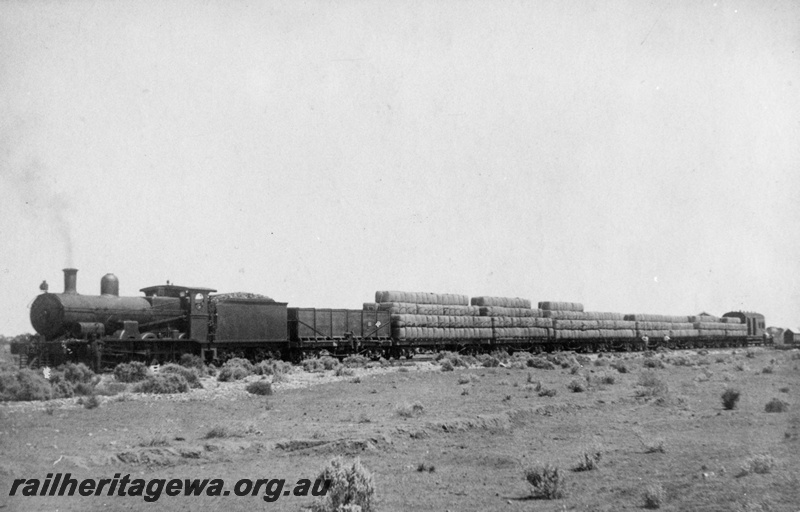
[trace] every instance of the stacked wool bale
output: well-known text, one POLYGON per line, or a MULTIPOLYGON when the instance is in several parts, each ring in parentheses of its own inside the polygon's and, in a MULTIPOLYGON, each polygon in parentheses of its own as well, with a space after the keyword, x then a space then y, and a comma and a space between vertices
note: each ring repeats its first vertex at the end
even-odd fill
POLYGON ((465 295, 418 292, 378 291, 375 296, 377 309, 391 312, 392 335, 398 339, 439 339, 443 340, 458 339, 478 339, 491 337, 491 324, 478 316, 480 312, 478 306, 469 306, 469 298, 465 295))
POLYGON ((481 296, 471 298, 471 305, 479 307, 480 317, 489 321, 492 328, 495 339, 532 338, 548 338, 552 327, 552 319, 544 318, 540 309, 532 309, 530 300, 514 297, 497 297, 481 296))
POLYGON ((652 314, 627 314, 624 319, 636 322, 636 333, 639 338, 644 336, 655 339, 667 336, 671 338, 682 338, 695 337, 700 336, 689 316, 652 314))
POLYGON ((747 337, 747 326, 741 323, 740 318, 722 317, 718 317, 703 315, 689 316, 689 321, 693 323, 693 328, 698 331, 700 336, 740 337, 747 337))
POLYGON ((636 338, 636 324, 632 321, 627 321, 622 314, 610 312, 586 312, 581 303, 543 301, 538 304, 544 317, 552 320, 555 339, 599 339, 636 338))

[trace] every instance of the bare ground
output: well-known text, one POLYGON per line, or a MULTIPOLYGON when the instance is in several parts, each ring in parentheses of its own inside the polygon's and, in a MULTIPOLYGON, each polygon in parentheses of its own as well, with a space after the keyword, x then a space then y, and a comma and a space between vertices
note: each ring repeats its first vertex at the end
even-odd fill
POLYGON ((239 478, 285 478, 290 483, 302 478, 313 479, 333 456, 359 457, 375 478, 378 510, 481 510, 526 511, 643 509, 645 486, 660 483, 666 494, 661 510, 727 511, 731 510, 800 511, 800 352, 757 349, 751 351, 677 352, 656 355, 665 367, 645 368, 642 353, 591 359, 578 369, 474 368, 443 372, 436 363, 421 362, 409 367, 358 369, 353 377, 295 371, 276 386, 272 397, 246 394, 244 382, 224 383, 204 379, 204 389, 178 396, 124 395, 105 397, 97 409, 85 409, 73 400, 0 405, 0 510, 143 510, 153 508, 172 510, 301 510, 310 506, 313 499, 287 496, 268 504, 259 497, 162 497, 153 505, 138 497, 34 497, 8 496, 15 478, 45 478, 47 473, 70 472, 74 478, 112 478, 116 472, 134 478, 223 478, 231 485, 239 478), (523 469, 541 462, 557 465, 566 477, 566 497, 556 500, 533 499, 523 469), (768 454, 776 463, 769 473, 742 475, 741 467, 751 456, 768 454), (598 470, 573 472, 586 450, 601 452, 598 470), (724 410, 720 396, 729 386, 742 392, 735 410, 724 410), (766 413, 764 405, 775 397, 789 404, 787 413, 766 413), (629 370, 623 374, 604 363, 623 359, 629 370), (573 392, 567 387, 573 380, 584 383, 589 381, 585 392, 573 392), (539 396, 537 384, 556 391, 555 397, 539 396), (651 375, 650 387, 640 386, 642 375, 651 375), (213 429, 223 437, 206 437, 213 429))

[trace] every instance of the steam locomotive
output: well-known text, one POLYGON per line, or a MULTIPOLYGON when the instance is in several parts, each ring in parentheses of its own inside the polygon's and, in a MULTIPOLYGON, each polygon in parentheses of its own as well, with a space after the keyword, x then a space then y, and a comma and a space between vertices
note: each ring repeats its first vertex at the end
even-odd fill
POLYGON ((133 360, 148 362, 176 360, 186 353, 195 354, 208 361, 240 356, 256 360, 272 357, 297 360, 323 352, 340 357, 351 355, 407 357, 424 350, 489 351, 496 349, 538 351, 576 350, 580 351, 643 350, 661 346, 683 348, 754 345, 766 342, 764 315, 750 312, 730 312, 720 317, 666 317, 662 315, 624 315, 613 313, 587 313, 573 303, 539 303, 540 309, 532 309, 528 300, 514 299, 514 304, 491 297, 469 299, 464 296, 378 291, 375 303, 365 303, 363 309, 328 309, 291 307, 264 296, 249 293, 217 294, 215 289, 164 284, 142 288, 143 297, 119 297, 119 280, 112 274, 102 276, 99 295, 82 295, 77 292, 77 269, 67 268, 64 272, 64 293, 50 293, 45 282, 30 308, 31 323, 38 335, 29 342, 11 348, 23 365, 56 365, 70 360, 87 362, 98 369, 133 360))

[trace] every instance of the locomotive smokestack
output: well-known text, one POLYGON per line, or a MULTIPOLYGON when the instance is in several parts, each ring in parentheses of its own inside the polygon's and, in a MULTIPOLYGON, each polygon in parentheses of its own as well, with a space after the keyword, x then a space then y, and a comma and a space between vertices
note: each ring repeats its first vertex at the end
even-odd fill
POLYGON ((64 276, 64 294, 77 294, 76 286, 77 278, 77 274, 78 270, 73 268, 63 268, 64 276))

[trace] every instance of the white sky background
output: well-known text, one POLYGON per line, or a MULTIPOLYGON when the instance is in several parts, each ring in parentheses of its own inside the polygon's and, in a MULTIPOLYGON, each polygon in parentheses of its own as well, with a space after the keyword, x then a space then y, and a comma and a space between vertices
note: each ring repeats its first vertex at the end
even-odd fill
POLYGON ((112 271, 120 278, 122 295, 138 295, 139 288, 164 282, 266 294, 294 306, 359 308, 383 288, 583 302, 587 310, 671 314, 721 313, 741 309, 763 312, 769 325, 800 327, 800 3, 792 1, 579 2, 409 1, 383 2, 151 2, 1 2, 0 11, 0 334, 31 332, 27 307, 45 278, 54 292, 63 291, 62 267, 77 267, 79 293, 98 294, 100 276, 112 271))

